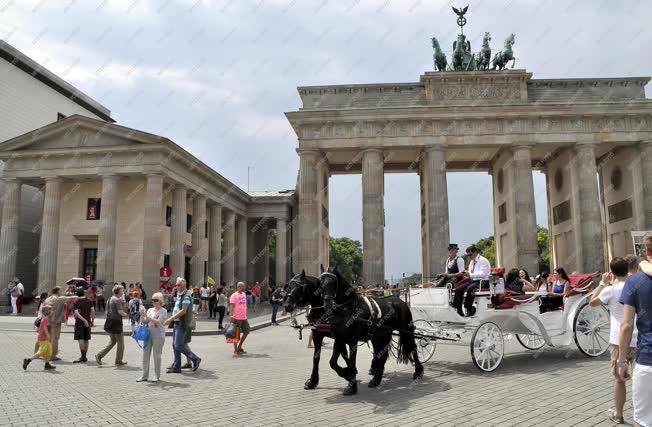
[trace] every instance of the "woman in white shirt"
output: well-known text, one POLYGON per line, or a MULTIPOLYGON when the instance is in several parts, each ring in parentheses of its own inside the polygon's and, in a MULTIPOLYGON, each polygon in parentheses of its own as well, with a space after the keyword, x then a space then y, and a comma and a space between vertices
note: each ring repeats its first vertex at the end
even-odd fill
POLYGON ((208 304, 210 292, 209 287, 208 289, 207 284, 203 284, 203 285, 200 291, 201 309, 204 313, 208 313, 208 304))
POLYGON ((155 376, 152 382, 157 382, 160 380, 161 366, 161 358, 162 350, 165 340, 165 336, 166 328, 164 323, 167 318, 167 312, 163 305, 164 301, 163 296, 159 291, 153 295, 151 300, 154 307, 147 310, 146 314, 141 317, 141 322, 149 326, 150 338, 146 343, 143 350, 143 372, 141 376, 137 381, 139 382, 148 381, 150 363, 150 359, 153 352, 155 376))

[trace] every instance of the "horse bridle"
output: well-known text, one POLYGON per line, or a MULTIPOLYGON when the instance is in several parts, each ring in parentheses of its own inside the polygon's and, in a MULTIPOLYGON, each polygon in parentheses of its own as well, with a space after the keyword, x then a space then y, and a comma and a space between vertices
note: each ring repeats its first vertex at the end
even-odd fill
MULTIPOLYGON (((338 305, 335 301, 335 297, 340 294, 339 293, 340 283, 338 276, 330 272, 326 271, 325 271, 321 273, 320 278, 319 276, 320 281, 323 276, 331 277, 335 280, 336 284, 336 289, 335 294, 333 297, 332 305, 334 309, 338 308, 343 307, 352 303, 355 303, 356 298, 354 298, 338 305)), ((324 300, 325 302, 325 297, 324 300)))

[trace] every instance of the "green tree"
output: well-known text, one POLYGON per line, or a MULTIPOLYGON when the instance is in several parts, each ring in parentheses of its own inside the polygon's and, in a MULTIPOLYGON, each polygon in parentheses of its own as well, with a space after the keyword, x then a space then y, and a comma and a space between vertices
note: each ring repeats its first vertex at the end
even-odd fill
MULTIPOLYGON (((496 266, 496 245, 495 240, 493 236, 489 236, 481 239, 474 244, 478 249, 481 255, 488 259, 491 266, 496 266)), ((469 264, 469 260, 467 256, 463 255, 465 261, 465 265, 468 266, 469 264)))
POLYGON ((539 272, 544 271, 550 272, 550 258, 549 237, 549 233, 548 229, 537 225, 537 238, 538 256, 538 260, 539 272))
POLYGON ((360 241, 351 239, 346 237, 334 238, 336 237, 329 237, 329 263, 332 267, 336 266, 342 275, 349 281, 355 281, 362 273, 362 245, 360 241))
MULTIPOLYGON (((415 273, 407 277, 401 279, 400 284, 401 286, 405 286, 413 283, 420 284, 422 280, 422 274, 420 273, 415 273)), ((392 285, 394 284, 393 282, 392 285)))

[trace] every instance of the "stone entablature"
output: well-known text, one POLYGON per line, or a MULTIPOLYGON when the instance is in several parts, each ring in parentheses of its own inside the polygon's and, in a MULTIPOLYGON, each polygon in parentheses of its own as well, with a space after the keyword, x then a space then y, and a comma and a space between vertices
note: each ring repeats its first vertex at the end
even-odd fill
POLYGON ((531 79, 532 74, 522 70, 502 70, 504 71, 464 72, 427 72, 421 77, 419 82, 403 83, 363 84, 316 86, 306 86, 297 88, 302 100, 302 111, 312 110, 408 107, 438 105, 522 104, 527 103, 568 103, 624 101, 645 99, 644 87, 649 81, 650 77, 559 79, 531 79))
MULTIPOLYGON (((465 143, 469 143, 468 137, 478 137, 483 144, 499 142, 484 138, 488 135, 500 135, 502 142, 508 142, 510 138, 522 140, 525 134, 531 142, 561 142, 581 139, 599 141, 621 141, 648 139, 652 136, 652 104, 649 100, 624 104, 601 106, 565 108, 524 105, 519 108, 494 108, 490 111, 479 108, 468 107, 464 112, 436 109, 384 110, 375 114, 366 114, 352 109, 330 117, 325 111, 319 114, 306 111, 287 114, 301 142, 328 140, 342 140, 374 138, 428 137, 430 141, 434 137, 446 138, 446 143, 455 143, 447 137, 466 137, 465 143), (627 135, 635 131, 637 135, 627 135), (640 133, 651 133, 645 136, 640 133)), ((392 144, 388 139, 383 139, 383 144, 392 144)))

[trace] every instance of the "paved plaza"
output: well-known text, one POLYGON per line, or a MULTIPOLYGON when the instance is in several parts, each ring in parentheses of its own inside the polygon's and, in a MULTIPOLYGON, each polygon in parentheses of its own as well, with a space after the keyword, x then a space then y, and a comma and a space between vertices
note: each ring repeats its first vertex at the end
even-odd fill
MULTIPOLYGON (((82 367, 70 363, 79 354, 70 334, 61 335, 62 359, 55 372, 44 372, 40 361, 33 362, 24 372, 20 363, 33 349, 35 333, 0 330, 0 391, 5 398, 0 400, 0 425, 189 425, 315 425, 540 425, 578 426, 607 425, 605 413, 611 404, 612 388, 608 357, 587 358, 576 350, 548 350, 538 353, 523 351, 514 338, 508 339, 506 356, 500 368, 493 374, 482 374, 473 366, 467 345, 439 344, 434 356, 426 365, 424 379, 412 382, 412 368, 388 361, 385 379, 379 389, 367 389, 370 353, 366 346, 361 347, 358 357, 359 378, 362 383, 357 396, 347 397, 340 395, 345 383, 332 372, 328 365, 332 345, 326 347, 322 358, 321 381, 317 390, 305 391, 302 387, 310 372, 312 349, 307 349, 306 332, 302 341, 298 341, 298 332, 285 324, 252 332, 246 346, 248 356, 234 358, 222 335, 193 337, 192 348, 203 360, 197 373, 163 374, 160 384, 134 382, 140 374, 141 349, 130 339, 125 337, 127 367, 117 368, 112 365, 113 352, 105 358, 105 364, 99 368, 93 361, 82 367)), ((92 338, 89 354, 93 355, 108 341, 106 335, 92 338)), ((168 337, 163 356, 164 367, 172 361, 171 341, 168 337)), ((631 420, 631 405, 626 405, 626 419, 631 420)))

